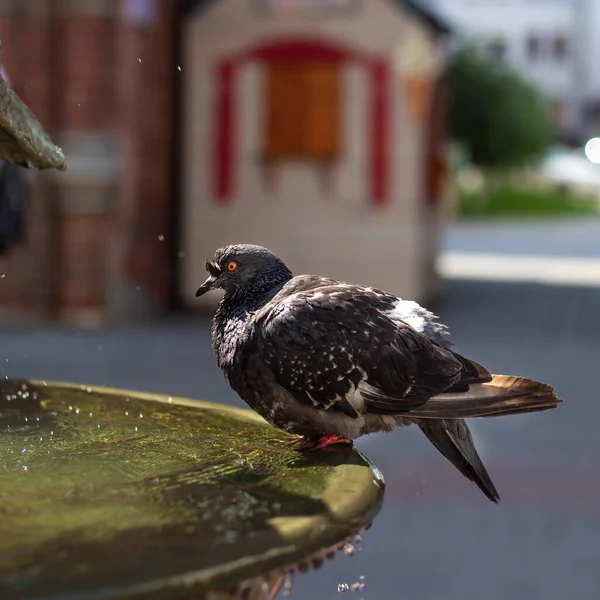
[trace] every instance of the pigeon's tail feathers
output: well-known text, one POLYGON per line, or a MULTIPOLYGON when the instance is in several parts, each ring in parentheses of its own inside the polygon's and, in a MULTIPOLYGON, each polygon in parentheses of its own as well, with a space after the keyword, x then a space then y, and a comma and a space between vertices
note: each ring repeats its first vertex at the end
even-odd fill
POLYGON ((410 415, 417 418, 438 419, 457 419, 484 417, 492 417, 541 411, 554 408, 563 400, 556 395, 553 387, 544 383, 520 377, 497 375, 493 375, 491 382, 487 383, 471 385, 467 391, 442 393, 431 398, 421 406, 411 411, 410 415))
POLYGON ((490 501, 497 503, 501 499, 474 445, 468 426, 464 420, 454 419, 423 419, 415 421, 423 432, 441 454, 445 457, 468 479, 476 484, 490 501))

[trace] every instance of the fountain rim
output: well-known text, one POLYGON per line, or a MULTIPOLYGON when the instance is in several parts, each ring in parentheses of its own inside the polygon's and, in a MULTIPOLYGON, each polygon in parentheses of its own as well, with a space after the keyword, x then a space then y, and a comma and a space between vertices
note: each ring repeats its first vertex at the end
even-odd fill
MULTIPOLYGON (((97 592, 85 593, 85 600, 172 600, 180 598, 183 591, 191 597, 197 594, 240 586, 256 577, 289 572, 296 566, 327 555, 343 545, 370 525, 381 509, 385 486, 383 475, 373 462, 355 448, 351 453, 363 463, 338 464, 322 499, 329 509, 329 518, 322 515, 308 515, 295 517, 273 518, 271 524, 285 544, 208 568, 185 572, 116 589, 108 586, 97 592), (361 493, 340 493, 340 484, 342 489, 350 484, 361 487, 361 493), (257 566, 262 574, 257 576, 257 566)), ((261 416, 249 409, 230 406, 208 401, 127 389, 34 379, 22 380, 43 388, 76 390, 115 396, 124 396, 137 399, 223 412, 240 419, 271 427, 261 416)), ((75 600, 75 596, 67 595, 63 600, 75 600)))

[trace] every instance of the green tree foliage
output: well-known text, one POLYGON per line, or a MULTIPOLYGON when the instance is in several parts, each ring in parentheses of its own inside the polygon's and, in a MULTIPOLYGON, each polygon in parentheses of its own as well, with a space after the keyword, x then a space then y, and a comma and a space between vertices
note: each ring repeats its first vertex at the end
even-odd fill
POLYGON ((542 153, 551 141, 554 133, 545 101, 537 88, 502 60, 498 60, 471 46, 463 46, 454 53, 450 62, 451 101, 450 106, 450 132, 453 139, 465 146, 473 163, 485 169, 501 169, 521 166, 542 153))

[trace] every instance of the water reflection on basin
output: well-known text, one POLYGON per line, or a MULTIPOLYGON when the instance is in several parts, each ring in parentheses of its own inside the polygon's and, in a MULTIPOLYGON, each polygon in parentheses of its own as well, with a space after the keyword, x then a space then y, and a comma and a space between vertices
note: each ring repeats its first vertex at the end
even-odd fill
POLYGON ((259 575, 272 574, 265 580, 270 588, 287 567, 315 559, 368 525, 379 509, 384 485, 378 470, 357 452, 299 454, 285 446, 288 439, 251 412, 176 398, 68 385, 10 381, 3 383, 0 405, 0 598, 25 599, 183 598, 215 589, 235 587, 259 575))

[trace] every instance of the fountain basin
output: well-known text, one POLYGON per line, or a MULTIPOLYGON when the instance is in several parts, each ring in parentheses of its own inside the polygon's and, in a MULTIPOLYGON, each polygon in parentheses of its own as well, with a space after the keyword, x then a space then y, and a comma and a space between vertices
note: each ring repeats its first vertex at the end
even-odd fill
POLYGON ((15 600, 77 600, 217 598, 269 598, 276 593, 285 574, 296 567, 318 566, 325 556, 370 524, 379 510, 383 495, 383 479, 377 468, 355 450, 300 453, 286 446, 290 437, 268 425, 252 411, 186 399, 129 391, 65 384, 11 380, 3 383, 0 403, 0 597, 15 600))

